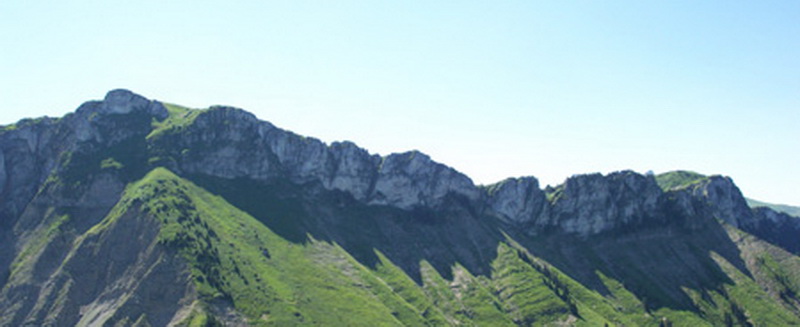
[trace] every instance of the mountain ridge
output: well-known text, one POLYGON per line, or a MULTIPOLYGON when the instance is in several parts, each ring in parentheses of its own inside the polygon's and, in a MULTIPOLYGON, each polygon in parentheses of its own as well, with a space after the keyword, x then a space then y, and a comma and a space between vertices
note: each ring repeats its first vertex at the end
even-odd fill
MULTIPOLYGON (((226 140, 242 147, 251 146, 255 151, 240 160, 231 160, 232 155, 242 156, 243 151, 220 145, 209 155, 182 166, 166 163, 171 170, 199 173, 228 178, 248 177, 257 180, 265 180, 276 174, 288 174, 295 183, 321 182, 325 189, 346 191, 358 200, 377 205, 389 205, 408 210, 418 207, 436 206, 448 195, 461 196, 470 201, 480 201, 491 197, 467 176, 445 165, 431 160, 429 156, 417 151, 391 154, 384 156, 374 155, 350 142, 335 142, 329 145, 314 138, 304 137, 279 128, 268 122, 258 120, 255 116, 241 109, 223 106, 215 106, 199 112, 188 111, 192 116, 192 123, 177 128, 197 137, 163 141, 183 142, 180 146, 192 150, 210 138, 226 140), (267 150, 261 151, 256 146, 244 144, 254 140, 267 150), (220 124, 233 126, 225 130, 210 130, 220 124)), ((115 90, 108 93, 104 101, 91 101, 81 106, 75 115, 112 115, 127 114, 138 110, 161 121, 169 118, 168 108, 157 101, 150 101, 127 90, 115 90)), ((560 186, 573 185, 570 189, 579 188, 578 184, 591 180, 599 188, 608 187, 601 181, 604 177, 598 174, 587 174, 570 177, 560 186)), ((588 226, 587 218, 564 225, 563 230, 585 235, 603 230, 602 226, 588 226)), ((630 177, 636 176, 637 181, 629 180, 627 186, 650 188, 651 193, 655 190, 654 184, 629 170, 606 175, 613 179, 620 174, 630 177)), ((91 128, 78 124, 75 128, 78 141, 94 140, 101 142, 98 135, 91 135, 91 128)), ((541 197, 545 192, 534 192, 535 199, 525 199, 523 194, 504 192, 518 197, 511 202, 531 201, 545 204, 541 197)), ((155 144, 169 137, 164 130, 154 129, 148 136, 156 139, 155 144)), ((524 223, 536 218, 517 216, 511 217, 506 209, 506 220, 524 223)), ((741 194, 732 182, 721 189, 731 189, 733 198, 741 194)), ((555 219, 551 217, 538 217, 540 221, 534 225, 546 225, 555 219)), ((172 160, 180 160, 185 154, 172 154, 172 160)), ((532 181, 536 177, 528 176, 516 180, 532 181)), ((610 217, 593 217, 599 219, 609 221, 610 217)), ((739 202, 736 210, 744 211, 739 202)), ((728 223, 737 224, 734 220, 728 219, 728 223)), ((650 206, 655 202, 651 195, 650 206)), ((582 195, 574 193, 573 198, 582 195)), ((587 207, 584 202, 579 207, 587 207)))
POLYGON ((326 143, 277 128, 240 109, 222 106, 196 111, 148 99, 126 90, 113 90, 101 101, 89 101, 65 117, 23 121, 0 130, 0 242, 14 245, 0 250, 1 279, 0 308, 13 314, 0 319, 0 325, 53 324, 105 325, 264 324, 359 323, 329 308, 363 312, 365 322, 406 325, 485 324, 492 322, 523 325, 544 323, 654 325, 661 319, 685 323, 800 323, 799 276, 793 273, 798 261, 797 220, 767 208, 751 209, 730 177, 689 175, 694 180, 664 186, 664 176, 643 175, 630 171, 572 176, 559 186, 541 189, 535 177, 510 178, 493 185, 477 186, 467 176, 417 151, 378 156, 347 142, 326 143), (160 295, 131 281, 140 278, 147 285, 164 285, 162 277, 185 286, 168 288, 172 305, 161 311, 147 305, 160 295), (108 275, 93 291, 76 292, 86 280, 73 276, 76 271, 85 276, 108 275), (138 241, 127 247, 118 242, 130 236, 114 225, 139 226, 138 241), (348 309, 329 295, 332 287, 359 304, 348 309), (136 267, 164 267, 166 275, 147 275, 136 267))

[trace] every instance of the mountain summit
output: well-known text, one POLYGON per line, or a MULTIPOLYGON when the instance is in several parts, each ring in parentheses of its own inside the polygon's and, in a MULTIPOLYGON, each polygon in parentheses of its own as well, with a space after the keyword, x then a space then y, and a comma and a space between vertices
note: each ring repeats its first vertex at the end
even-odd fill
POLYGON ((126 90, 113 90, 101 101, 89 101, 62 118, 27 119, 0 129, 0 311, 0 326, 91 326, 430 325, 523 326, 536 325, 635 326, 800 325, 800 224, 798 218, 763 207, 752 209, 731 178, 678 171, 655 176, 626 171, 573 176, 559 186, 542 189, 534 177, 512 178, 490 186, 476 186, 467 176, 416 151, 379 157, 349 142, 326 143, 283 130, 240 109, 222 106, 196 110, 150 100, 126 90))

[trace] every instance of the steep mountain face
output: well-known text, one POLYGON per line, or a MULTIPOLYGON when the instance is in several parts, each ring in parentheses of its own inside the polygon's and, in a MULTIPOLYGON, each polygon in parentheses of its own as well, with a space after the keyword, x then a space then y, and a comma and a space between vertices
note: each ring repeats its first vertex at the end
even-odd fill
POLYGON ((558 186, 541 189, 535 177, 512 178, 490 186, 475 186, 468 177, 416 151, 385 156, 373 155, 349 142, 326 143, 277 128, 240 109, 219 106, 198 110, 152 101, 125 90, 113 90, 101 101, 86 102, 76 112, 57 119, 24 120, 0 129, 0 280, 0 326, 311 325, 666 325, 800 325, 800 266, 797 218, 765 208, 751 209, 731 178, 674 172, 656 176, 625 172, 573 176, 558 186))
POLYGON ((800 238, 797 237, 800 235, 800 218, 780 212, 777 212, 768 208, 759 207, 754 209, 753 214, 753 220, 748 222, 744 229, 754 235, 758 236, 771 243, 778 245, 791 252, 796 254, 800 254, 800 238))
POLYGON ((667 189, 679 191, 690 192, 693 198, 703 201, 707 215, 722 220, 728 224, 766 240, 795 254, 800 254, 800 244, 797 237, 800 230, 800 220, 796 217, 765 207, 756 207, 752 209, 748 206, 748 201, 729 177, 713 176, 708 177, 693 173, 687 177, 687 172, 671 172, 658 177, 662 180, 661 185, 667 189), (684 174, 682 185, 667 185, 667 180, 684 174))
POLYGON ((251 114, 238 109, 223 107, 214 107, 200 114, 180 133, 168 133, 153 142, 167 151, 189 150, 185 153, 168 152, 164 155, 176 161, 170 163, 172 169, 191 174, 201 174, 225 178, 246 178, 258 181, 269 181, 276 178, 285 178, 296 184, 317 183, 327 190, 339 190, 349 193, 357 200, 368 204, 387 205, 403 209, 439 205, 447 194, 456 194, 474 200, 480 196, 478 190, 467 177, 446 166, 433 162, 427 155, 417 152, 390 155, 384 158, 370 154, 349 142, 337 143, 328 146, 318 140, 304 137, 279 129, 268 123, 259 121, 251 114))

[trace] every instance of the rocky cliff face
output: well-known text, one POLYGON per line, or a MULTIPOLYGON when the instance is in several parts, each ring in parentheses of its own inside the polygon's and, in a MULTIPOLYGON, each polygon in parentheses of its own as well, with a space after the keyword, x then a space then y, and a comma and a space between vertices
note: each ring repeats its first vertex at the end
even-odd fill
POLYGON ((479 197, 478 190, 467 177, 448 167, 432 161, 428 156, 418 152, 411 152, 383 157, 372 155, 350 142, 339 142, 327 145, 316 139, 300 136, 257 120, 254 116, 239 109, 224 107, 214 107, 198 115, 193 124, 180 134, 166 135, 157 144, 189 150, 183 154, 170 153, 177 158, 173 168, 186 173, 204 174, 224 178, 247 178, 263 181, 279 178, 286 178, 297 184, 317 183, 326 189, 345 191, 358 200, 377 205, 388 205, 405 209, 439 204, 447 194, 457 194, 473 200, 479 197))
POLYGON ((741 228, 789 251, 796 254, 800 253, 800 238, 797 236, 800 235, 800 218, 799 218, 767 208, 761 207, 753 209, 752 219, 747 221, 742 222, 741 228))
MULTIPOLYGON (((70 249, 77 238, 99 222, 115 204, 129 179, 118 171, 102 170, 87 166, 94 162, 77 160, 92 154, 101 154, 116 146, 126 147, 129 140, 145 132, 140 124, 115 118, 133 115, 147 117, 147 127, 151 118, 162 119, 167 115, 166 109, 159 103, 123 90, 109 92, 104 101, 94 101, 83 104, 76 112, 59 119, 47 118, 23 121, 0 132, 0 150, 2 161, 0 172, 3 188, 0 194, 0 241, 5 245, 0 253, 1 282, 12 286, 4 288, 0 306, 7 310, 0 321, 0 325, 37 325, 43 323, 57 325, 74 325, 77 313, 91 315, 87 302, 100 296, 100 291, 92 291, 94 285, 102 284, 84 270, 98 268, 92 264, 97 257, 71 254, 70 249)), ((102 247, 105 251, 113 251, 116 259, 106 263, 119 268, 128 263, 135 263, 141 249, 127 251, 132 257, 118 256, 118 246, 136 245, 136 242, 102 247)), ((118 304, 97 304, 102 308, 121 305, 125 300, 117 299, 118 304)), ((104 278, 119 278, 107 274, 104 278)), ((101 269, 105 274, 111 270, 101 269)))
POLYGON ((500 218, 507 222, 514 224, 528 224, 532 223, 541 226, 548 224, 550 219, 541 219, 548 216, 548 210, 550 207, 543 191, 541 190, 537 179, 533 177, 524 177, 508 179, 492 186, 487 189, 487 202, 490 210, 497 214, 500 218))
MULTIPOLYGON (((224 178, 245 178, 264 181, 283 178, 300 185, 317 184, 326 189, 348 192, 356 200, 373 205, 385 205, 407 210, 419 207, 437 207, 449 196, 459 197, 508 223, 524 225, 532 235, 547 229, 587 236, 625 226, 665 220, 662 213, 665 205, 677 206, 688 217, 708 213, 736 227, 754 218, 740 192, 729 178, 714 176, 686 190, 661 191, 654 178, 627 171, 604 176, 597 174, 575 176, 566 180, 564 184, 550 190, 541 190, 535 178, 511 179, 485 189, 477 188, 468 177, 415 151, 382 157, 371 154, 349 142, 337 142, 330 145, 280 129, 240 109, 217 106, 199 113, 189 125, 177 131, 169 131, 149 140, 149 147, 162 156, 160 163, 185 174, 201 174, 224 178)), ((5 132, 2 136, 0 181, 4 181, 4 222, 12 224, 20 210, 52 171, 57 170, 55 159, 62 153, 89 146, 106 147, 150 132, 148 122, 133 129, 119 128, 113 117, 143 116, 144 121, 164 121, 169 114, 163 105, 124 90, 114 90, 102 101, 88 102, 60 121, 45 119, 38 123, 22 124, 18 130, 5 132)))
POLYGON ((537 234, 544 231, 569 233, 586 236, 616 229, 620 227, 645 223, 661 218, 660 207, 664 194, 651 176, 645 176, 629 171, 623 171, 604 176, 596 174, 573 176, 557 187, 540 191, 537 181, 533 178, 527 178, 507 180, 489 189, 489 201, 491 210, 497 213, 508 222, 527 226, 528 233, 537 234))
POLYGON ((586 235, 596 234, 623 226, 642 223, 655 219, 661 216, 658 212, 659 200, 663 193, 657 185, 653 178, 626 171, 603 176, 598 174, 579 176, 568 179, 555 196, 553 200, 553 208, 551 218, 564 232, 586 235))
POLYGON ((566 180, 564 184, 541 191, 535 178, 511 179, 488 188, 487 200, 490 211, 510 223, 525 226, 530 234, 558 231, 585 236, 641 225, 666 224, 680 224, 685 227, 695 228, 705 219, 719 219, 733 226, 746 228, 757 221, 738 188, 729 177, 711 176, 697 183, 682 187, 666 190, 661 189, 653 176, 642 175, 631 171, 623 171, 606 175, 594 174, 574 176, 566 180))
POLYGON ((745 199, 740 191, 729 177, 716 176, 712 176, 699 184, 693 187, 692 196, 704 199, 711 209, 711 212, 713 216, 737 227, 744 224, 748 224, 753 218, 752 212, 748 206, 745 199))
POLYGON ((94 101, 88 102, 79 107, 76 112, 59 119, 43 118, 36 120, 24 120, 0 132, 0 183, 3 187, 0 196, 2 208, 0 212, 0 224, 11 226, 34 194, 51 174, 60 169, 57 164, 64 156, 80 149, 92 146, 99 147, 111 146, 131 137, 131 134, 144 132, 136 129, 142 126, 131 126, 122 122, 115 123, 104 119, 110 116, 128 114, 136 112, 155 119, 164 119, 168 113, 161 103, 149 100, 125 90, 115 90, 108 93, 104 101, 94 101))

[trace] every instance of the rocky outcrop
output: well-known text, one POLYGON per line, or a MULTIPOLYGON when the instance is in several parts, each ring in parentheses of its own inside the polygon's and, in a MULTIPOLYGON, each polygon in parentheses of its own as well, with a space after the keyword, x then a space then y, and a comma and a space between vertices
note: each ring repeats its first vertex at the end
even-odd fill
POLYGON ((118 171, 100 169, 100 158, 139 151, 142 147, 129 148, 131 138, 143 139, 153 119, 164 119, 168 113, 161 104, 123 90, 116 90, 109 93, 104 101, 91 101, 84 104, 75 112, 59 119, 45 118, 21 121, 0 131, 0 142, 2 186, 0 193, 0 238, 5 245, 0 253, 0 281, 5 286, 2 291, 3 300, 13 302, 0 303, 0 311, 5 311, 0 325, 22 325, 28 320, 42 322, 57 316, 56 308, 48 305, 63 305, 65 289, 73 284, 66 279, 62 285, 51 277, 70 250, 74 240, 102 219, 116 202, 129 179, 124 178, 118 171), (23 315, 11 315, 12 306, 15 312, 27 312, 23 315))
POLYGON ((753 219, 747 222, 746 226, 758 227, 764 225, 796 225, 800 227, 800 218, 792 216, 788 214, 776 211, 773 209, 765 207, 757 207, 752 210, 753 215, 753 219))
POLYGON ((562 231, 569 233, 576 233, 582 235, 589 235, 611 230, 621 226, 641 223, 658 217, 659 201, 663 193, 651 176, 645 176, 629 171, 623 171, 604 176, 597 174, 575 176, 567 180, 553 200, 551 216, 553 222, 559 226, 562 231))
POLYGON ((287 179, 297 184, 317 184, 328 190, 339 190, 349 193, 357 200, 376 205, 387 205, 405 209, 439 205, 447 195, 458 195, 470 200, 477 200, 481 194, 469 178, 451 168, 433 161, 426 155, 416 151, 380 157, 369 153, 350 142, 339 142, 328 145, 316 139, 297 135, 257 120, 254 116, 239 109, 224 107, 215 107, 199 115, 185 133, 164 136, 165 140, 158 140, 154 142, 177 144, 176 148, 187 149, 188 153, 180 155, 175 168, 188 174, 203 174, 226 178, 247 178, 264 181, 280 178, 287 179))
POLYGON ((0 225, 13 226, 26 205, 49 176, 55 171, 62 168, 58 164, 65 154, 71 154, 87 147, 101 148, 128 138, 135 133, 148 133, 139 126, 131 127, 126 120, 112 121, 103 118, 125 115, 126 119, 133 113, 137 113, 146 119, 146 124, 149 128, 151 119, 163 120, 169 114, 163 105, 156 101, 152 101, 126 90, 114 90, 109 92, 103 101, 90 101, 80 106, 77 111, 60 119, 44 118, 34 120, 26 119, 0 132, 0 187, 0 225))
POLYGON ((623 171, 607 175, 595 174, 573 176, 557 187, 549 187, 543 191, 539 189, 537 180, 531 177, 516 179, 510 179, 488 188, 488 207, 505 221, 525 226, 529 234, 536 234, 546 231, 553 231, 588 236, 624 227, 664 220, 662 210, 664 193, 658 186, 652 176, 641 175, 631 171, 623 171))
POLYGON ((434 207, 441 204, 446 195, 457 195, 473 201, 477 200, 479 196, 479 191, 468 177, 446 166, 432 161, 428 156, 417 151, 389 155, 384 159, 380 166, 373 193, 370 197, 369 203, 390 205, 405 209, 416 207, 434 207))
POLYGON ((118 89, 108 92, 104 99, 100 104, 97 112, 100 114, 127 114, 136 111, 142 111, 159 119, 163 119, 167 117, 168 113, 165 107, 160 103, 156 101, 151 101, 139 95, 124 89, 118 89))
POLYGON ((753 234, 771 243, 779 246, 795 254, 800 254, 800 222, 800 218, 796 217, 764 207, 757 207, 752 210, 752 219, 748 221, 743 221, 740 228, 753 234))
POLYGON ((643 175, 630 171, 622 171, 607 175, 593 174, 573 176, 557 187, 549 187, 542 192, 534 178, 510 179, 487 188, 487 205, 490 213, 509 223, 524 226, 530 234, 557 231, 585 236, 645 224, 677 224, 690 229, 701 228, 708 219, 718 219, 733 226, 747 229, 759 220, 747 205, 740 191, 729 177, 717 176, 706 177, 696 183, 664 191, 658 185, 652 175, 643 175))
MULTIPOLYGON (((132 114, 137 114, 141 117, 145 117, 160 120, 165 119, 169 114, 165 107, 160 102, 146 99, 142 96, 127 90, 121 89, 109 91, 103 101, 90 101, 83 104, 78 108, 74 114, 67 115, 64 119, 64 125, 70 132, 74 134, 75 141, 80 142, 94 141, 100 143, 108 142, 106 141, 98 128, 98 123, 102 123, 104 119, 111 117, 126 117, 130 118, 132 114)), ((112 136, 118 139, 124 138, 125 134, 117 133, 105 136, 112 136)))
POLYGON ((752 220, 752 213, 742 193, 729 177, 717 176, 711 176, 701 182, 691 187, 693 197, 704 199, 714 217, 722 220, 731 225, 738 227, 743 224, 747 224, 748 221, 752 220))
POLYGON ((0 189, 0 226, 12 226, 21 212, 45 180, 50 172, 54 167, 60 150, 65 147, 61 140, 53 119, 44 118, 34 122, 30 120, 18 123, 15 129, 5 131, 0 133, 0 153, 2 153, 2 189, 0 189))
POLYGON ((348 192, 354 196, 354 198, 362 201, 368 199, 372 193, 373 183, 377 178, 377 168, 383 160, 379 155, 371 155, 365 150, 360 148, 351 142, 334 142, 330 147, 332 158, 334 164, 332 173, 328 179, 324 179, 328 188, 348 192))
POLYGON ((549 219, 542 219, 542 217, 546 217, 549 206, 544 193, 539 186, 538 180, 533 177, 524 177, 520 178, 511 178, 491 186, 487 190, 487 206, 502 219, 507 222, 517 224, 524 224, 540 222, 543 220, 549 221, 549 219))

